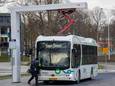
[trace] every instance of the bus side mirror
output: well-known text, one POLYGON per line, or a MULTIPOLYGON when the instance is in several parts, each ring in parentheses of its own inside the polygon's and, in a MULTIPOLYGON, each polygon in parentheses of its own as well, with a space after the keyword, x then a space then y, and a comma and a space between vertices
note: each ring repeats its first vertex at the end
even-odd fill
POLYGON ((43 62, 43 58, 40 58, 40 64, 44 63, 43 62))
POLYGON ((72 50, 72 54, 73 52, 74 54, 78 52, 77 51, 74 47, 72 50))

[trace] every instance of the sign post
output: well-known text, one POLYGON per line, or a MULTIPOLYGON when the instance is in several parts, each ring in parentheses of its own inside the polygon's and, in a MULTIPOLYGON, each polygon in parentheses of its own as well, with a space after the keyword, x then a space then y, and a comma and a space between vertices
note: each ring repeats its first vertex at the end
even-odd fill
POLYGON ((105 67, 106 69, 107 61, 108 61, 107 56, 109 53, 109 48, 102 48, 102 51, 105 57, 105 67))

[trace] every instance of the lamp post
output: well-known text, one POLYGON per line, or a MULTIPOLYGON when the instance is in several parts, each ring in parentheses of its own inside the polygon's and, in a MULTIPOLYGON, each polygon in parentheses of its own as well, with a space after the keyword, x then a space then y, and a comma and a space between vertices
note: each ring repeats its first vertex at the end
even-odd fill
MULTIPOLYGON (((0 48, 1 46, 1 27, 0 29, 0 48)), ((0 49, 0 57, 1 55, 1 47, 0 49)))
POLYGON ((110 18, 108 16, 108 60, 110 60, 110 24, 113 17, 112 15, 110 18))
POLYGON ((110 61, 110 20, 109 18, 108 25, 108 58, 110 61))

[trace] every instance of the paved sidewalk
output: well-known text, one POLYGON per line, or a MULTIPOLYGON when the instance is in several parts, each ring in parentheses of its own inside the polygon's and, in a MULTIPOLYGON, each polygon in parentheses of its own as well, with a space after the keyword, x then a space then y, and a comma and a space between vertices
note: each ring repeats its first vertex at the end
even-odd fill
MULTIPOLYGON (((12 79, 0 80, 0 86, 26 86, 30 86, 30 85, 27 84, 27 81, 29 77, 24 77, 22 78, 20 83, 14 83, 13 84, 12 79)), ((34 81, 33 81, 31 86, 32 86, 34 86, 33 82, 34 84, 34 81)))
POLYGON ((99 68, 98 73, 115 73, 115 70, 104 69, 100 69, 99 68))
POLYGON ((100 62, 102 63, 98 63, 104 66, 104 69, 111 70, 115 70, 115 62, 100 62))
MULTIPOLYGON (((10 79, 0 80, 0 86, 35 86, 35 81, 33 80, 32 79, 31 84, 28 84, 27 82, 30 77, 31 76, 26 76, 24 77, 25 76, 21 77, 21 82, 20 83, 16 83, 12 82, 12 79, 10 79)), ((43 83, 43 81, 39 81, 39 82, 38 86, 39 86, 39 84, 43 83)), ((50 86, 50 85, 49 84, 49 86, 50 86)))

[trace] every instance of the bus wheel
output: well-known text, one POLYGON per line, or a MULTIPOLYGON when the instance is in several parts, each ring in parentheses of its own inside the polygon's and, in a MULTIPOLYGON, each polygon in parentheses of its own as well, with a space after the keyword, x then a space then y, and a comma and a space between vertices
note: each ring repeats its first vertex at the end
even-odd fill
POLYGON ((79 69, 78 75, 77 84, 81 83, 80 82, 80 71, 79 69))
POLYGON ((49 84, 49 81, 45 81, 42 83, 46 84, 49 84))
POLYGON ((91 73, 90 78, 92 79, 96 78, 94 76, 94 72, 92 67, 91 69, 91 73))

